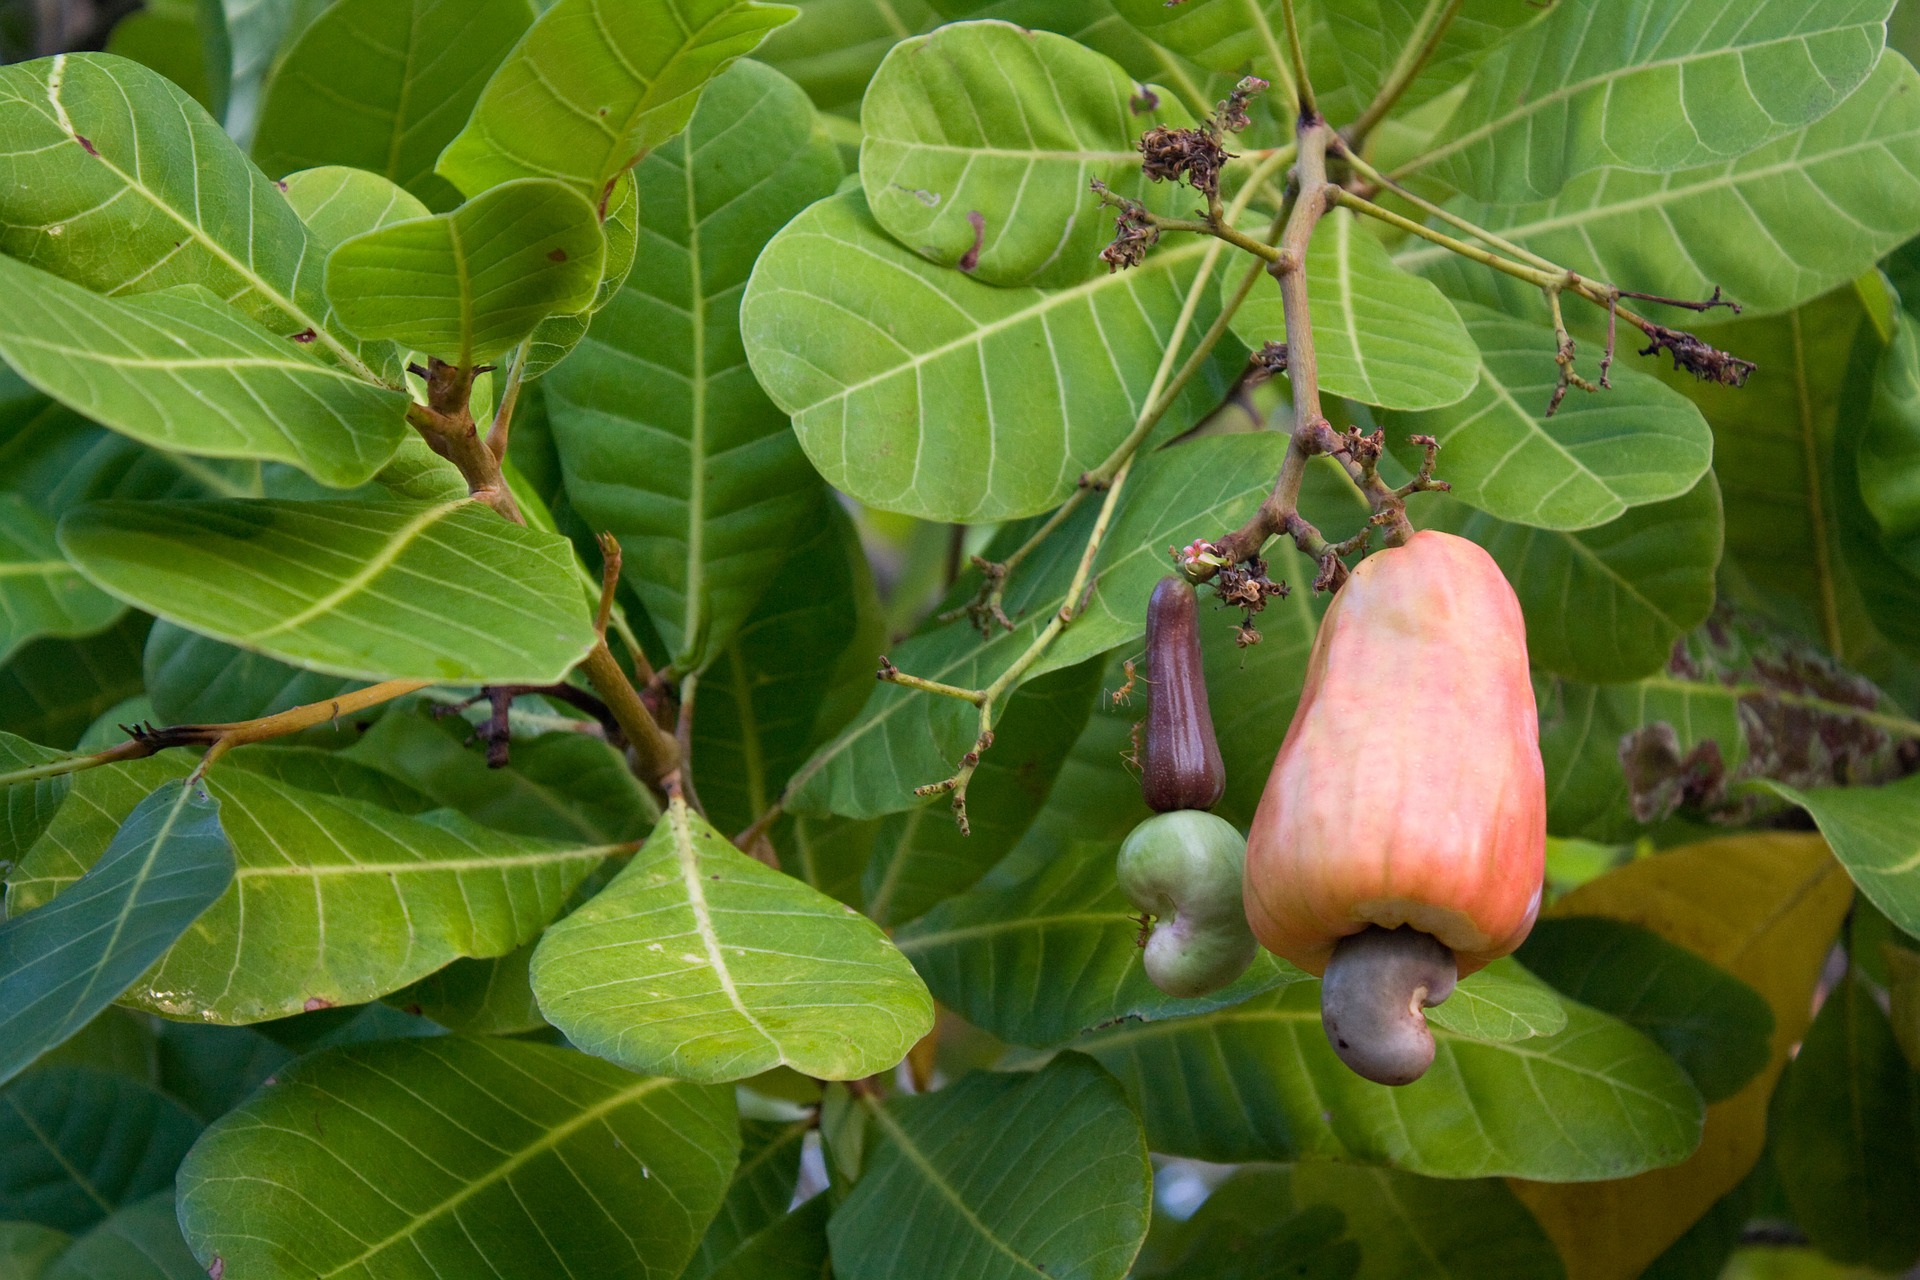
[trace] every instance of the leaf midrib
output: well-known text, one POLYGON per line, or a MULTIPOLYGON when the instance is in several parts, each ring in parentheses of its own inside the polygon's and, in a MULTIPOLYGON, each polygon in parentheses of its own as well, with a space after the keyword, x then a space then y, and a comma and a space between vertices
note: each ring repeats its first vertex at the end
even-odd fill
MULTIPOLYGON (((253 270, 250 264, 244 264, 209 236, 203 227, 188 221, 147 187, 103 155, 95 155, 100 163, 152 207, 176 223, 193 239, 255 288, 277 308, 298 322, 303 323, 357 378, 374 385, 384 385, 356 354, 334 337, 323 324, 253 270)), ((48 98, 56 114, 56 122, 67 136, 77 136, 61 98, 68 55, 57 56, 48 76, 48 98)), ((200 189, 197 176, 194 189, 200 189)))
POLYGON ((505 1180, 526 1163, 556 1147, 566 1138, 652 1092, 680 1082, 666 1078, 648 1077, 609 1096, 561 1124, 551 1127, 540 1137, 436 1205, 412 1217, 406 1224, 383 1239, 365 1248, 362 1253, 321 1274, 320 1280, 329 1280, 357 1266, 417 1232, 424 1224, 453 1210, 484 1189, 505 1180))
POLYGON ((1418 170, 1479 141, 1497 130, 1535 115, 1543 107, 1564 100, 1588 89, 1644 72, 1683 66, 1717 57, 1734 56, 1744 59, 1748 52, 1789 43, 1805 43, 1815 36, 1831 36, 1850 31, 1867 31, 1871 24, 1856 24, 1848 27, 1832 28, 1808 35, 1793 35, 1700 53, 1696 50, 1685 55, 1614 68, 1604 73, 1563 86, 1537 98, 1530 98, 1522 106, 1422 155, 1396 172, 1395 177, 1418 170))

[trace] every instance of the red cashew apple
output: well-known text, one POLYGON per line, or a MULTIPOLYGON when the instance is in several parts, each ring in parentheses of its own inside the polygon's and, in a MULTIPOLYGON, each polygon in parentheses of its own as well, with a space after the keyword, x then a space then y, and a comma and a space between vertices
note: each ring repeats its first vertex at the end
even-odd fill
POLYGON ((1385 1083, 1407 1083, 1425 1071, 1434 1049, 1421 1009, 1445 999, 1455 980, 1514 950, 1529 932, 1540 905, 1545 843, 1545 790, 1521 609, 1499 568, 1482 547, 1454 535, 1426 531, 1362 561, 1331 603, 1317 634, 1299 704, 1256 811, 1247 848, 1244 897, 1250 927, 1263 945, 1314 975, 1323 975, 1323 1023, 1336 1050, 1358 1073, 1385 1083))

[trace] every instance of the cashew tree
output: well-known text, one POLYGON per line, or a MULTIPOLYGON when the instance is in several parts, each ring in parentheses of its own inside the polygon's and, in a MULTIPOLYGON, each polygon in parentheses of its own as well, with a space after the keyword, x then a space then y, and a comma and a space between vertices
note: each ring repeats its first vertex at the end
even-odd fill
POLYGON ((1316 1277, 1609 1280, 1903 1273, 1920 1260, 1920 76, 1916 0, 497 0, 191 0, 0 4, 0 1276, 951 1280, 1316 1277))

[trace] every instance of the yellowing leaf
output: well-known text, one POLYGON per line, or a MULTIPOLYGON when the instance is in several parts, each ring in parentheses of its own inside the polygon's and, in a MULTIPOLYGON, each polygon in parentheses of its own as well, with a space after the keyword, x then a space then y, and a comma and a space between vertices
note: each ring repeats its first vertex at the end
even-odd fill
POLYGON ((1852 895, 1852 885, 1819 836, 1758 833, 1706 841, 1629 864, 1574 891, 1554 906, 1552 916, 1599 915, 1641 925, 1719 965, 1758 990, 1774 1009, 1772 1057, 1760 1074, 1735 1095, 1708 1108, 1703 1139, 1695 1154, 1683 1163, 1625 1179, 1577 1185, 1514 1181, 1510 1184, 1560 1248, 1571 1280, 1631 1280, 1754 1167, 1764 1144, 1768 1100, 1791 1048, 1810 1023, 1811 991, 1852 895))

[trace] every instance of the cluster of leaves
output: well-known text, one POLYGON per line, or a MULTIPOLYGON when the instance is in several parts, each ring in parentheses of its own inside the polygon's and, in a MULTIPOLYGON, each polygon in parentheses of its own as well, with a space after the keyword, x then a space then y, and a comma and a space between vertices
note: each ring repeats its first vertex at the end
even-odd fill
MULTIPOLYGON (((0 861, 0 1268, 39 1277, 327 1274, 759 1277, 1714 1276, 1754 1222, 1839 1260, 1898 1270, 1920 1251, 1920 490, 1920 77, 1886 33, 1891 0, 802 0, 155 0, 90 52, 0 66, 0 861), (1484 544, 1521 597, 1540 702, 1557 893, 1531 941, 1435 1009, 1436 1067, 1399 1092, 1347 1074, 1319 1032, 1317 983, 1270 957, 1215 996, 1173 1000, 1147 982, 1112 858, 1139 817, 1122 675, 1168 552, 1241 525, 1271 486, 1288 439, 1260 428, 1285 398, 1281 299, 1220 241, 1169 232, 1124 272, 1100 260, 1112 226, 1090 183, 1155 219, 1193 218, 1199 194, 1141 171, 1140 135, 1196 127, 1249 76, 1262 78, 1217 193, 1255 238, 1283 211, 1299 71, 1371 169, 1513 252, 1648 294, 1738 299, 1738 319, 1664 315, 1757 366, 1741 389, 1620 353, 1605 390, 1556 398, 1560 312, 1522 282, 1345 208, 1327 214, 1304 258, 1319 382, 1336 427, 1387 433, 1380 472, 1398 485, 1435 438, 1451 493, 1416 498, 1412 518, 1484 544), (612 625, 682 764, 655 777, 580 673, 612 625), (318 705, 292 736, 142 757, 119 726, 228 724, 318 705), (923 793, 971 755, 968 835, 923 793), (1191 1217, 1189 1160, 1240 1165, 1191 1217), (369 680, 412 691, 335 717, 324 709, 369 680), (872 680, 888 666, 984 700, 872 680), (621 554, 599 618, 604 531, 621 554)), ((1204 645, 1233 821, 1244 827, 1300 691, 1323 567, 1276 542, 1258 646, 1220 616, 1204 645)), ((1325 458, 1305 476, 1302 509, 1344 533, 1368 512, 1325 458)), ((1611 343, 1606 310, 1566 311, 1584 369, 1611 343)))

